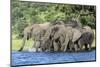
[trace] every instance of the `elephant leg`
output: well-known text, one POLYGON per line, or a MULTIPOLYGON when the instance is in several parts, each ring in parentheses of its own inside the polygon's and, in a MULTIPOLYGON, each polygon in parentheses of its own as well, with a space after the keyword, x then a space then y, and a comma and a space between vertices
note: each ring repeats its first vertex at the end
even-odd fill
POLYGON ((36 50, 39 51, 40 45, 40 41, 37 41, 36 44, 36 50))
POLYGON ((61 47, 60 50, 63 51, 64 51, 65 47, 65 43, 61 43, 61 47))
POLYGON ((64 51, 64 53, 67 49, 67 46, 65 44, 64 51))
POLYGON ((76 44, 74 44, 75 52, 79 51, 78 50, 78 45, 76 44))
POLYGON ((55 42, 53 42, 54 47, 54 51, 58 51, 59 49, 58 44, 55 42))
POLYGON ((91 44, 89 44, 89 52, 91 49, 91 44))
POLYGON ((68 44, 64 43, 62 49, 62 50, 64 53, 67 49, 67 45, 68 44))
POLYGON ((36 39, 33 39, 34 43, 33 42, 32 48, 35 48, 36 46, 36 39))
POLYGON ((88 44, 84 44, 85 46, 85 50, 88 50, 88 44))
POLYGON ((64 49, 64 45, 61 46, 61 51, 65 50, 64 49))
POLYGON ((62 44, 61 49, 61 51, 65 52, 67 48, 65 45, 67 44, 62 44))
POLYGON ((64 53, 67 49, 69 40, 65 40, 66 42, 62 45, 66 45, 64 47, 64 51, 63 49, 64 53))
POLYGON ((72 51, 72 46, 68 46, 70 47, 69 50, 72 51))
POLYGON ((69 44, 69 50, 72 51, 73 46, 72 42, 69 42, 68 46, 69 44))
POLYGON ((36 39, 33 39, 33 42, 34 40, 31 50, 32 48, 32 51, 36 52, 37 50, 38 52, 36 44, 36 39))
POLYGON ((81 44, 80 39, 78 42, 79 50, 82 50, 83 46, 83 44, 81 44))

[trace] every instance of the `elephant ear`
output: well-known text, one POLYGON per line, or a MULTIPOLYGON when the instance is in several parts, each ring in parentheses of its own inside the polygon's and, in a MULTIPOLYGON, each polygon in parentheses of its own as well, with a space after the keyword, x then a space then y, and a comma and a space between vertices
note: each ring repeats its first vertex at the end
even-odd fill
POLYGON ((73 35, 72 42, 74 42, 80 38, 82 34, 79 30, 74 28, 72 31, 73 31, 73 35))

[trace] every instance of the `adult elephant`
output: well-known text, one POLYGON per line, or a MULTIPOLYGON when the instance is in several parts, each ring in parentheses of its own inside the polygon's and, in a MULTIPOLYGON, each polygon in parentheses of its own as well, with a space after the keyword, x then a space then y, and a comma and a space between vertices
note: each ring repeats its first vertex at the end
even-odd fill
POLYGON ((50 23, 46 22, 47 23, 39 24, 34 24, 25 28, 24 30, 24 34, 23 43, 20 49, 18 50, 21 51, 22 51, 25 45, 25 41, 30 38, 33 38, 34 43, 32 47, 32 48, 36 48, 37 51, 40 44, 38 43, 38 44, 37 46, 37 42, 39 42, 39 39, 40 40, 42 36, 44 36, 45 31, 50 25, 50 23))
MULTIPOLYGON (((74 42, 75 42, 81 37, 82 33, 80 32, 81 31, 76 28, 73 28, 69 26, 70 27, 66 27, 65 31, 66 29, 66 34, 64 43, 62 45, 61 50, 65 52, 67 49, 68 51, 68 45, 70 49, 71 52, 72 50, 72 49, 74 42)), ((74 47, 76 52, 78 49, 75 44, 74 47)))
MULTIPOLYGON (((58 51, 58 44, 55 43, 54 45, 54 39, 52 38, 56 35, 55 34, 59 29, 55 27, 58 25, 62 26, 63 25, 64 26, 64 22, 62 21, 54 21, 56 22, 52 23, 52 25, 47 29, 45 34, 44 37, 41 38, 41 46, 39 47, 41 47, 43 51, 53 51, 51 50, 56 51, 58 51)), ((62 30, 63 28, 64 27, 61 28, 62 30)))

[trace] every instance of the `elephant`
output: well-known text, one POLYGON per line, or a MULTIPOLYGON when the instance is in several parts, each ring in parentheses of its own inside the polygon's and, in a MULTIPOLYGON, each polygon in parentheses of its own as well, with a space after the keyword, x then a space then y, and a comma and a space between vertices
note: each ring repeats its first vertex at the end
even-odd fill
POLYGON ((41 43, 41 39, 45 34, 47 28, 48 30, 48 28, 51 24, 47 22, 47 23, 40 24, 36 24, 38 25, 34 27, 32 31, 32 35, 34 42, 32 47, 33 48, 31 49, 36 48, 36 51, 38 51, 39 46, 40 48, 41 43))
POLYGON ((49 35, 45 37, 44 37, 43 41, 44 40, 43 42, 45 43, 41 44, 43 50, 44 48, 45 50, 50 48, 53 47, 54 51, 61 51, 65 52, 67 50, 68 44, 70 41, 74 42, 75 41, 81 36, 81 32, 79 30, 75 29, 70 26, 67 26, 67 27, 64 25, 55 25, 49 28, 49 34, 48 32, 49 35), (47 41, 51 41, 50 44, 45 44, 47 43, 49 42, 47 41), (48 46, 47 47, 47 45, 48 45, 48 46))
MULTIPOLYGON (((58 48, 58 47, 55 42, 54 42, 52 34, 53 36, 55 31, 56 33, 57 27, 55 30, 55 26, 58 25, 64 25, 64 22, 61 20, 57 20, 53 23, 51 23, 51 25, 46 31, 45 35, 41 40, 41 47, 43 51, 59 51, 57 50, 58 48), (53 29, 54 27, 54 31, 53 29), (55 43, 55 44, 54 45, 54 43, 55 43)), ((57 40, 56 39, 56 41, 57 41, 57 40)))
POLYGON ((80 48, 81 51, 84 45, 85 46, 85 50, 88 50, 86 49, 91 50, 92 43, 94 38, 94 33, 91 28, 92 27, 86 26, 84 26, 82 30, 83 32, 82 31, 82 35, 78 40, 78 44, 80 48))
MULTIPOLYGON (((59 39, 61 46, 61 51, 65 51, 64 52, 67 50, 68 44, 70 46, 70 50, 72 50, 71 47, 72 42, 73 43, 79 38, 81 37, 81 32, 76 28, 72 28, 72 26, 68 26, 66 27, 65 25, 65 28, 61 29, 63 27, 60 26, 59 30, 60 29, 57 33, 56 31, 56 35, 55 33, 54 38, 55 40, 59 41, 56 39, 60 38, 59 39), (70 45, 69 42, 71 43, 70 45)), ((78 48, 74 49, 77 50, 77 49, 78 48)))
POLYGON ((38 49, 38 48, 40 44, 39 44, 41 37, 44 36, 45 31, 50 25, 50 23, 48 22, 41 24, 34 24, 25 28, 24 30, 24 34, 23 43, 20 49, 18 50, 21 51, 22 51, 25 45, 25 41, 30 38, 32 38, 34 42, 33 46, 32 47, 32 48, 36 48, 37 51, 38 49), (38 42, 38 45, 35 44, 37 44, 38 42))
MULTIPOLYGON (((69 41, 68 46, 67 48, 69 48, 70 51, 73 51, 73 48, 76 53, 79 50, 78 45, 76 43, 79 38, 82 36, 82 34, 81 31, 78 29, 77 28, 72 28, 72 31, 69 34, 71 34, 70 38, 71 37, 69 41), (72 33, 72 34, 71 33, 72 33)), ((68 34, 67 34, 68 35, 68 34)), ((67 37, 68 38, 68 37, 67 37)))
POLYGON ((75 52, 76 51, 79 49, 75 46, 77 45, 73 43, 77 41, 77 39, 79 39, 80 38, 82 33, 76 28, 68 27, 66 27, 66 34, 65 41, 62 45, 61 51, 62 49, 65 53, 66 50, 68 50, 68 45, 71 52, 74 45, 75 48, 75 52))
POLYGON ((41 44, 40 47, 42 50, 43 51, 51 51, 52 47, 53 47, 51 34, 51 27, 47 28, 49 29, 46 29, 45 35, 40 39, 41 44))
MULTIPOLYGON (((65 25, 64 21, 59 20, 61 21, 57 20, 52 24, 52 26, 45 32, 47 32, 41 41, 42 42, 41 47, 43 50, 44 51, 48 49, 51 51, 52 48, 54 51, 64 51, 65 52, 70 41, 70 43, 72 43, 76 41, 81 35, 81 32, 79 31, 82 26, 82 24, 74 18, 73 17, 72 21, 71 21, 66 24, 65 25)), ((72 50, 71 47, 70 50, 72 50)), ((77 48, 74 49, 77 50, 77 48)))

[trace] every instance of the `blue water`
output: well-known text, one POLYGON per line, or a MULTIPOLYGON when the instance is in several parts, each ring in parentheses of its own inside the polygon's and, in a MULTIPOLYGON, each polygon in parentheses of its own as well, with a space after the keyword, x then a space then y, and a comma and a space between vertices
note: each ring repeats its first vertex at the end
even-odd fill
POLYGON ((96 60, 95 50, 88 52, 77 52, 79 53, 70 52, 72 53, 68 52, 19 52, 13 51, 12 54, 12 66, 20 65, 24 65, 37 64, 46 64, 57 63, 61 63, 65 62, 63 63, 67 62, 65 63, 70 62, 85 61, 92 61, 96 60))

